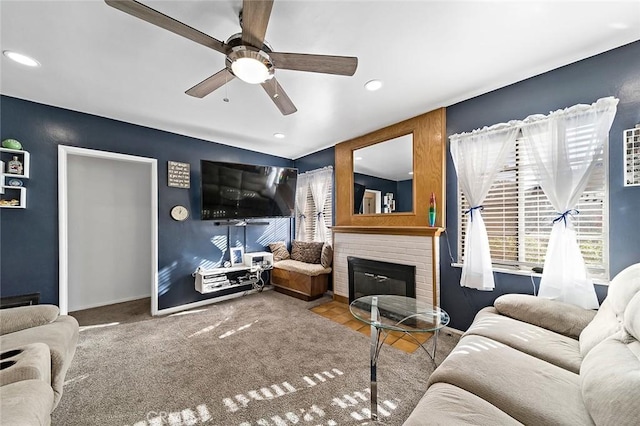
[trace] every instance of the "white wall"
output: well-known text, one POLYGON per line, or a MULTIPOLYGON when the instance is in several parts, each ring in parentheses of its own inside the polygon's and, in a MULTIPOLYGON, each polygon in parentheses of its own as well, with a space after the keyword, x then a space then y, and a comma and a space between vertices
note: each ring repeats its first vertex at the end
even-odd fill
POLYGON ((151 296, 151 226, 150 222, 151 202, 150 165, 131 162, 70 155, 68 159, 68 220, 69 250, 68 308, 72 311, 151 296))

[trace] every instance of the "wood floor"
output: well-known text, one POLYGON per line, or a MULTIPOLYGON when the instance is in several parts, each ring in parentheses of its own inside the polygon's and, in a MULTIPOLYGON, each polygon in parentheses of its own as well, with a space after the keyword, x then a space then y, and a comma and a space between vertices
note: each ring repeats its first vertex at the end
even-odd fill
MULTIPOLYGON (((310 309, 315 313, 366 335, 370 337, 371 326, 357 319, 350 313, 348 304, 333 300, 310 309)), ((384 343, 408 353, 412 353, 419 348, 419 345, 409 336, 404 333, 392 331, 388 333, 384 343)), ((413 337, 424 344, 432 335, 432 333, 412 333, 413 337)))

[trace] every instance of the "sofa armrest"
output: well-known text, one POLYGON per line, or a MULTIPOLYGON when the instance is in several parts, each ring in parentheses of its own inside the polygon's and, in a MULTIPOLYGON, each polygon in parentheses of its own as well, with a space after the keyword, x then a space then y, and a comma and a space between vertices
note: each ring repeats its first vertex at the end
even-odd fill
POLYGON ((38 326, 50 323, 57 319, 59 314, 59 307, 52 305, 31 305, 27 306, 9 308, 0 310, 0 335, 3 335, 38 326))
POLYGON ((571 304, 538 297, 530 295, 518 294, 508 294, 498 297, 493 305, 500 314, 550 330, 563 335, 577 339, 582 331, 595 315, 596 311, 582 308, 571 304))

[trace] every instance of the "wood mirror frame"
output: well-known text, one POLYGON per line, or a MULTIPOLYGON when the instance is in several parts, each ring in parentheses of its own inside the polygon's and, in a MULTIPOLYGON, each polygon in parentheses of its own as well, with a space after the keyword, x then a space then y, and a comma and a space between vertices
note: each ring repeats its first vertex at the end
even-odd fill
POLYGON ((335 146, 336 202, 336 217, 335 226, 428 227, 428 219, 429 199, 432 192, 436 195, 436 227, 444 227, 445 210, 446 120, 445 107, 427 113, 392 125, 354 139, 340 143, 335 146), (389 140, 413 132, 413 212, 362 215, 353 213, 354 196, 353 159, 353 151, 368 146, 389 140))

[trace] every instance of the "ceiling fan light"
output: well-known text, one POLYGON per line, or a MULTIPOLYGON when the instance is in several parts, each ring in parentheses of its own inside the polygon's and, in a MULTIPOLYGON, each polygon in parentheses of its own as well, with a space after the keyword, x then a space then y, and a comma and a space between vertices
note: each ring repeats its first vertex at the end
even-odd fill
POLYGON ((257 84, 262 83, 269 78, 269 71, 266 65, 257 59, 246 57, 235 59, 231 65, 232 70, 235 76, 244 81, 251 84, 257 84))
POLYGON ((238 46, 233 48, 227 57, 227 65, 235 76, 244 81, 251 84, 257 84, 262 83, 273 77, 274 71, 273 63, 266 52, 247 46, 238 46))

